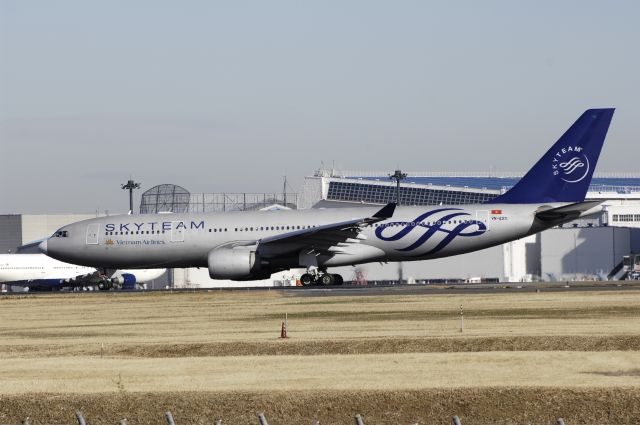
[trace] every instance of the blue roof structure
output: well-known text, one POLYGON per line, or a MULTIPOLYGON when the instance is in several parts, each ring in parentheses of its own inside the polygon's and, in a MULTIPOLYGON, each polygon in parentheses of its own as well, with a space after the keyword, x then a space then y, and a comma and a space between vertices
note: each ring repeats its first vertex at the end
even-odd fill
MULTIPOLYGON (((482 189, 499 190, 508 188, 513 186, 520 179, 517 177, 486 177, 464 176, 448 176, 416 177, 408 176, 402 183, 412 183, 426 185, 465 187, 482 189)), ((625 193, 640 191, 640 178, 634 177, 593 177, 589 191, 611 191, 625 193)), ((346 178, 379 181, 391 181, 387 176, 373 177, 364 177, 355 176, 346 178)))

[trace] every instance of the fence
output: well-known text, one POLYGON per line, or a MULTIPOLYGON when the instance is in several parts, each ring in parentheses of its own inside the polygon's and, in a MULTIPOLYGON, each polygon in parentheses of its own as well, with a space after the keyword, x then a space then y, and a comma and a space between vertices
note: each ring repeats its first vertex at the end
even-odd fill
MULTIPOLYGON (((269 425, 266 417, 264 413, 257 413, 258 425, 269 425)), ((81 411, 76 411, 76 417, 79 425, 88 425, 81 411)), ((176 423, 171 412, 167 411, 165 414, 167 425, 176 425, 176 423)), ((355 414, 354 419, 356 425, 365 425, 364 418, 361 414, 355 414)), ((452 421, 453 425, 462 425, 461 419, 457 416, 452 416, 452 421)), ((213 423, 216 425, 222 425, 224 421, 220 418, 216 418, 213 423)), ((127 419, 122 419, 116 423, 119 425, 127 425, 127 419)), ((31 425, 29 417, 22 421, 22 425, 31 425)), ((565 425, 564 421, 561 417, 556 420, 557 425, 565 425)), ((314 420, 310 423, 313 425, 320 425, 319 420, 314 420)), ((419 425, 416 423, 412 425, 419 425)))
POLYGON ((198 193, 190 195, 188 211, 196 213, 257 210, 276 204, 282 205, 295 210, 298 200, 298 193, 198 193))

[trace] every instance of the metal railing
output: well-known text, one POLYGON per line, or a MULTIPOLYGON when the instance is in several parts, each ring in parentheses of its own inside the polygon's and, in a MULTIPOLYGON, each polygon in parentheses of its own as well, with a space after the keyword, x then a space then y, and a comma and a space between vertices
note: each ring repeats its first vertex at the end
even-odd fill
POLYGON ((190 195, 188 210, 190 212, 213 212, 236 211, 258 210, 276 204, 295 209, 297 205, 299 195, 296 193, 194 193, 190 195))

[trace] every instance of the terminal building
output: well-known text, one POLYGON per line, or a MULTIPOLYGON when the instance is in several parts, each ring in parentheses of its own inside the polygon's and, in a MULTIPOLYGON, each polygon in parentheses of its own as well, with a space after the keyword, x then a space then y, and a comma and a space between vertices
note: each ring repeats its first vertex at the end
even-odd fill
MULTIPOLYGON (((468 254, 433 260, 385 264, 370 264, 334 269, 348 280, 363 283, 372 281, 397 282, 470 282, 491 281, 514 282, 538 280, 583 280, 617 278, 615 271, 625 254, 640 253, 640 175, 629 174, 595 173, 587 199, 603 201, 603 212, 599 215, 575 221, 520 240, 468 254)), ((218 193, 193 194, 179 186, 168 184, 155 186, 142 194, 139 213, 216 212, 261 209, 265 210, 350 207, 368 205, 383 205, 396 200, 396 182, 389 178, 389 174, 380 172, 345 172, 319 170, 305 178, 300 193, 218 193)), ((516 183, 521 175, 490 173, 429 173, 409 172, 399 187, 400 204, 416 206, 481 203, 489 201, 507 190, 516 183)), ((41 215, 28 214, 0 215, 0 253, 16 252, 19 248, 49 236, 60 227, 71 222, 97 217, 93 214, 41 215)), ((268 280, 256 282, 211 281, 206 269, 175 269, 153 286, 193 287, 294 285, 302 270, 279 273, 268 280)))

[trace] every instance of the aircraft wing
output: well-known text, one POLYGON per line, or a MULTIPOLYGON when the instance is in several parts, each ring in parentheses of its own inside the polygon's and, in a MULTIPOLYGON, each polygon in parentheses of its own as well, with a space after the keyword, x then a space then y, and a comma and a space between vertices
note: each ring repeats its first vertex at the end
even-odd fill
POLYGON ((2 282, 2 283, 15 286, 32 286, 36 287, 41 286, 41 287, 58 286, 67 286, 71 287, 76 286, 86 286, 95 285, 104 280, 104 276, 97 270, 92 273, 82 274, 71 277, 45 277, 41 278, 2 282))
POLYGON ((70 278, 64 280, 64 282, 70 286, 82 286, 95 285, 104 280, 104 275, 100 271, 96 269, 97 270, 91 273, 78 275, 74 277, 70 278))
POLYGON ((384 207, 370 217, 365 217, 339 222, 329 224, 264 238, 257 241, 258 247, 263 250, 286 251, 290 251, 303 248, 308 249, 308 252, 325 253, 336 253, 341 251, 341 248, 353 243, 358 243, 364 238, 360 233, 362 228, 377 222, 385 220, 392 217, 396 207, 396 203, 389 203, 384 207))

